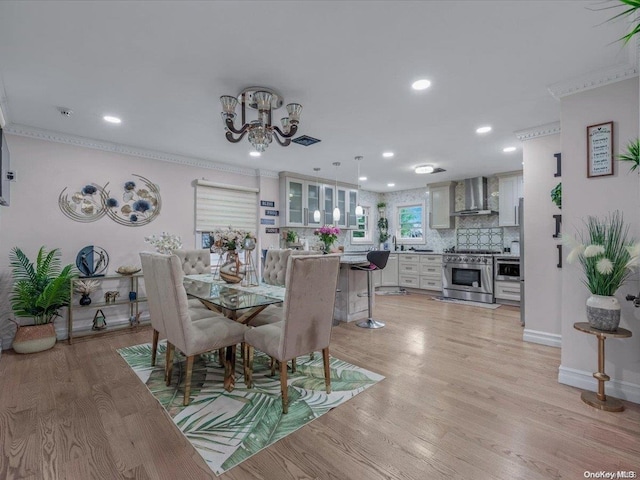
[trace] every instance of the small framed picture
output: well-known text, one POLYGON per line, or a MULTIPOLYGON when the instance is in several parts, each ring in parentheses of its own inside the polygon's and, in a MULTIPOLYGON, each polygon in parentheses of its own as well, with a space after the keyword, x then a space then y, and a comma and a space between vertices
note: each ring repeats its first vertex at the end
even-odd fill
POLYGON ((587 177, 593 177, 608 176, 614 174, 613 149, 613 122, 601 123, 603 124, 592 125, 587 127, 587 152, 588 156, 587 177))

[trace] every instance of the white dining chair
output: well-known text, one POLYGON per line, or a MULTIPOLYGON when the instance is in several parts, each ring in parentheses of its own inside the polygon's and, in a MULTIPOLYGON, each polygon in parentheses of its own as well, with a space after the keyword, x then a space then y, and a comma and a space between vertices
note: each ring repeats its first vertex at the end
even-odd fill
POLYGON ((322 349, 326 391, 330 393, 329 349, 340 261, 339 256, 323 255, 321 256, 290 256, 287 267, 285 300, 283 306, 282 321, 253 328, 247 331, 244 336, 246 347, 244 354, 245 362, 245 379, 248 388, 252 387, 253 348, 256 348, 280 362, 280 376, 283 414, 288 412, 287 362, 300 356, 322 349))

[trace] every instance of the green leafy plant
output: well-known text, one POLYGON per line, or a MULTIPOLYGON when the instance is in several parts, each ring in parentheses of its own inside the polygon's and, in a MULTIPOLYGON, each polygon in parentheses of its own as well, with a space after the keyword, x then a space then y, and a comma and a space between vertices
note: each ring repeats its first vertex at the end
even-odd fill
POLYGON ((617 41, 623 41, 623 44, 627 44, 636 34, 640 33, 640 16, 639 12, 640 6, 640 0, 617 0, 621 3, 610 7, 604 7, 607 8, 628 7, 622 12, 609 19, 609 21, 625 17, 631 17, 632 30, 617 41))
POLYGON ((562 184, 560 181, 551 191, 551 199, 555 205, 559 208, 563 207, 562 206, 562 184))
POLYGON ((579 233, 579 242, 569 237, 562 237, 572 249, 567 259, 570 264, 578 260, 583 269, 585 277, 582 281, 592 294, 608 296, 612 296, 630 275, 632 266, 637 265, 640 251, 640 244, 629 238, 629 225, 625 226, 622 214, 617 210, 604 219, 589 216, 586 222, 586 232, 579 233))
POLYGON ((12 249, 9 256, 14 282, 10 300, 14 314, 18 317, 24 317, 33 318, 36 325, 51 323, 59 314, 59 310, 63 307, 68 306, 70 299, 70 280, 77 276, 72 264, 61 267, 60 254, 59 248, 47 252, 43 245, 38 252, 35 264, 17 246, 12 249))
POLYGON ((388 221, 385 217, 381 217, 378 221, 377 226, 378 226, 379 234, 379 243, 383 243, 386 242, 389 237, 388 232, 388 221))
POLYGON ((385 202, 381 202, 377 203, 377 209, 382 209, 386 207, 386 203, 385 202))
POLYGON ((640 161, 640 138, 628 142, 630 143, 627 146, 626 152, 618 155, 618 159, 621 161, 629 162, 630 166, 630 173, 638 169, 640 161))
POLYGON ((290 243, 294 243, 297 241, 298 237, 296 232, 292 230, 288 230, 287 232, 286 230, 286 234, 285 238, 286 242, 290 243))

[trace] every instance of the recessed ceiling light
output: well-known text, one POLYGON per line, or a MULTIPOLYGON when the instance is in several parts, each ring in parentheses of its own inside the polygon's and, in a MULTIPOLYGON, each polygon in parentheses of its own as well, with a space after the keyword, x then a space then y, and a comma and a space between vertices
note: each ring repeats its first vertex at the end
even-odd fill
POLYGON ((119 118, 114 116, 106 115, 104 117, 103 115, 103 120, 109 123, 115 124, 119 124, 123 121, 119 118))
POLYGON ((491 131, 493 127, 489 126, 481 126, 483 127, 479 127, 476 131, 476 133, 481 134, 487 133, 491 131))
POLYGON ((394 153, 390 151, 387 151, 382 154, 384 158, 390 158, 394 156, 394 153))
POLYGON ((390 187, 394 187, 395 185, 395 183, 388 183, 387 186, 390 187))
POLYGON ((430 87, 431 83, 429 80, 425 79, 421 79, 416 81, 412 84, 412 88, 415 90, 424 90, 430 87))
POLYGON ((431 173, 434 171, 434 167, 431 165, 423 165, 415 168, 415 173, 420 174, 426 174, 431 173))
POLYGON ((251 151, 249 154, 250 156, 255 157, 260 157, 261 155, 261 153, 257 151, 251 151))
POLYGON ((516 147, 510 146, 511 147, 507 147, 503 148, 503 152, 508 153, 516 151, 516 147))
POLYGON ((366 181, 367 179, 367 177, 365 176, 361 176, 360 178, 359 176, 359 181, 366 181))

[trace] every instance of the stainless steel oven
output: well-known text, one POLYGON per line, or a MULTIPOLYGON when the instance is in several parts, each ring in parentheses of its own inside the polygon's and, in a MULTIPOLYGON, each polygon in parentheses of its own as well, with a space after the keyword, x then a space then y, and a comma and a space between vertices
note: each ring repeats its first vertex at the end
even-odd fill
POLYGON ((495 281, 509 281, 518 282, 521 280, 520 265, 520 257, 503 257, 495 256, 495 281))
POLYGON ((443 255, 443 293, 445 297, 489 303, 494 303, 494 283, 493 272, 494 268, 492 254, 464 254, 457 253, 443 255))

